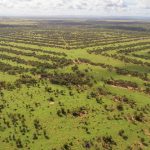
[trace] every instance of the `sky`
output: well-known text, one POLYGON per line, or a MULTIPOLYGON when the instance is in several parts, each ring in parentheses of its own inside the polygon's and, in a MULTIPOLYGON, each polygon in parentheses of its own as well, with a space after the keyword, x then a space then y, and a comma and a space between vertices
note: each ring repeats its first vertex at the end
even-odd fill
POLYGON ((137 16, 150 17, 150 0, 0 0, 0 16, 137 16))

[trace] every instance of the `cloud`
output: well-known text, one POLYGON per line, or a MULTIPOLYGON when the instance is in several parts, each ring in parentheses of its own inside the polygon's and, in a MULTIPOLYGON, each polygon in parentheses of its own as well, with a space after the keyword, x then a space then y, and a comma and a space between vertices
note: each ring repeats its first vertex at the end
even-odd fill
POLYGON ((125 6, 124 4, 124 0, 41 0, 9 0, 0 0, 0 7, 6 7, 6 8, 10 6, 11 5, 15 8, 23 7, 24 5, 25 9, 27 7, 35 7, 39 5, 40 5, 50 8, 61 9, 62 7, 65 8, 69 8, 71 5, 71 8, 80 9, 85 9, 87 10, 91 8, 99 8, 96 6, 105 7, 120 7, 125 6))
POLYGON ((139 0, 137 4, 137 7, 144 9, 150 9, 150 0, 139 0))
POLYGON ((137 12, 138 10, 142 9, 147 9, 148 12, 149 10, 150 4, 150 0, 131 0, 137 3, 133 6, 130 5, 130 0, 0 0, 0 15, 4 14, 23 15, 77 15, 95 15, 99 14, 104 15, 122 15, 126 14, 126 15, 130 14, 131 9, 136 9, 137 12))

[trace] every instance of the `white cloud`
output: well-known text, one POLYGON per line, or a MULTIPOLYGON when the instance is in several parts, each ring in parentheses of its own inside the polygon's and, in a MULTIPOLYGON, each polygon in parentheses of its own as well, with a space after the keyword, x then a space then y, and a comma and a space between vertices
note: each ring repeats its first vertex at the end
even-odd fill
POLYGON ((53 15, 102 15, 127 15, 125 16, 131 15, 132 10, 130 9, 136 9, 137 13, 141 13, 137 11, 143 8, 144 9, 148 9, 145 11, 149 11, 150 1, 150 0, 131 0, 136 2, 135 6, 130 6, 130 0, 0 0, 0 15, 48 15, 46 16, 53 15))
POLYGON ((89 9, 90 7, 95 8, 97 8, 97 6, 106 7, 106 6, 111 7, 120 7, 124 6, 124 0, 41 0, 43 1, 39 0, 8 0, 10 1, 6 0, 0 0, 0 3, 3 8, 3 6, 6 7, 11 5, 15 8, 22 7, 22 6, 27 7, 27 6, 29 7, 33 7, 31 6, 35 7, 39 5, 40 5, 51 8, 59 9, 63 7, 64 8, 68 8, 68 6, 72 6, 73 8, 78 9, 78 6, 82 7, 84 9, 89 9))
POLYGON ((137 4, 138 7, 141 8, 146 9, 150 9, 150 0, 139 0, 137 4))

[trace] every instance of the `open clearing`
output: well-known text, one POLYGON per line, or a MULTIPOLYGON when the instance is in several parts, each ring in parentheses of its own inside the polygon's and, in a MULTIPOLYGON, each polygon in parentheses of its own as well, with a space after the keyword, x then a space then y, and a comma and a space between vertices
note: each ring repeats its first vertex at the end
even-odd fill
POLYGON ((150 23, 146 22, 126 21, 98 21, 68 20, 7 20, 1 20, 0 27, 0 150, 14 150, 18 149, 31 150, 82 150, 86 149, 97 150, 149 150, 150 148, 150 23))

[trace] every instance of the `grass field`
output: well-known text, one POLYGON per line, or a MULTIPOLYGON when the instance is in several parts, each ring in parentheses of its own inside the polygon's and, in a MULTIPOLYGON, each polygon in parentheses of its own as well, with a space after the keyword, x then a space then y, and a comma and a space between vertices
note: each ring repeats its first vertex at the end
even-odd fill
POLYGON ((150 22, 123 21, 116 21, 110 20, 106 21, 66 20, 11 20, 3 19, 0 23, 0 150, 16 150, 20 149, 27 150, 82 150, 86 149, 97 150, 150 150, 150 22))

